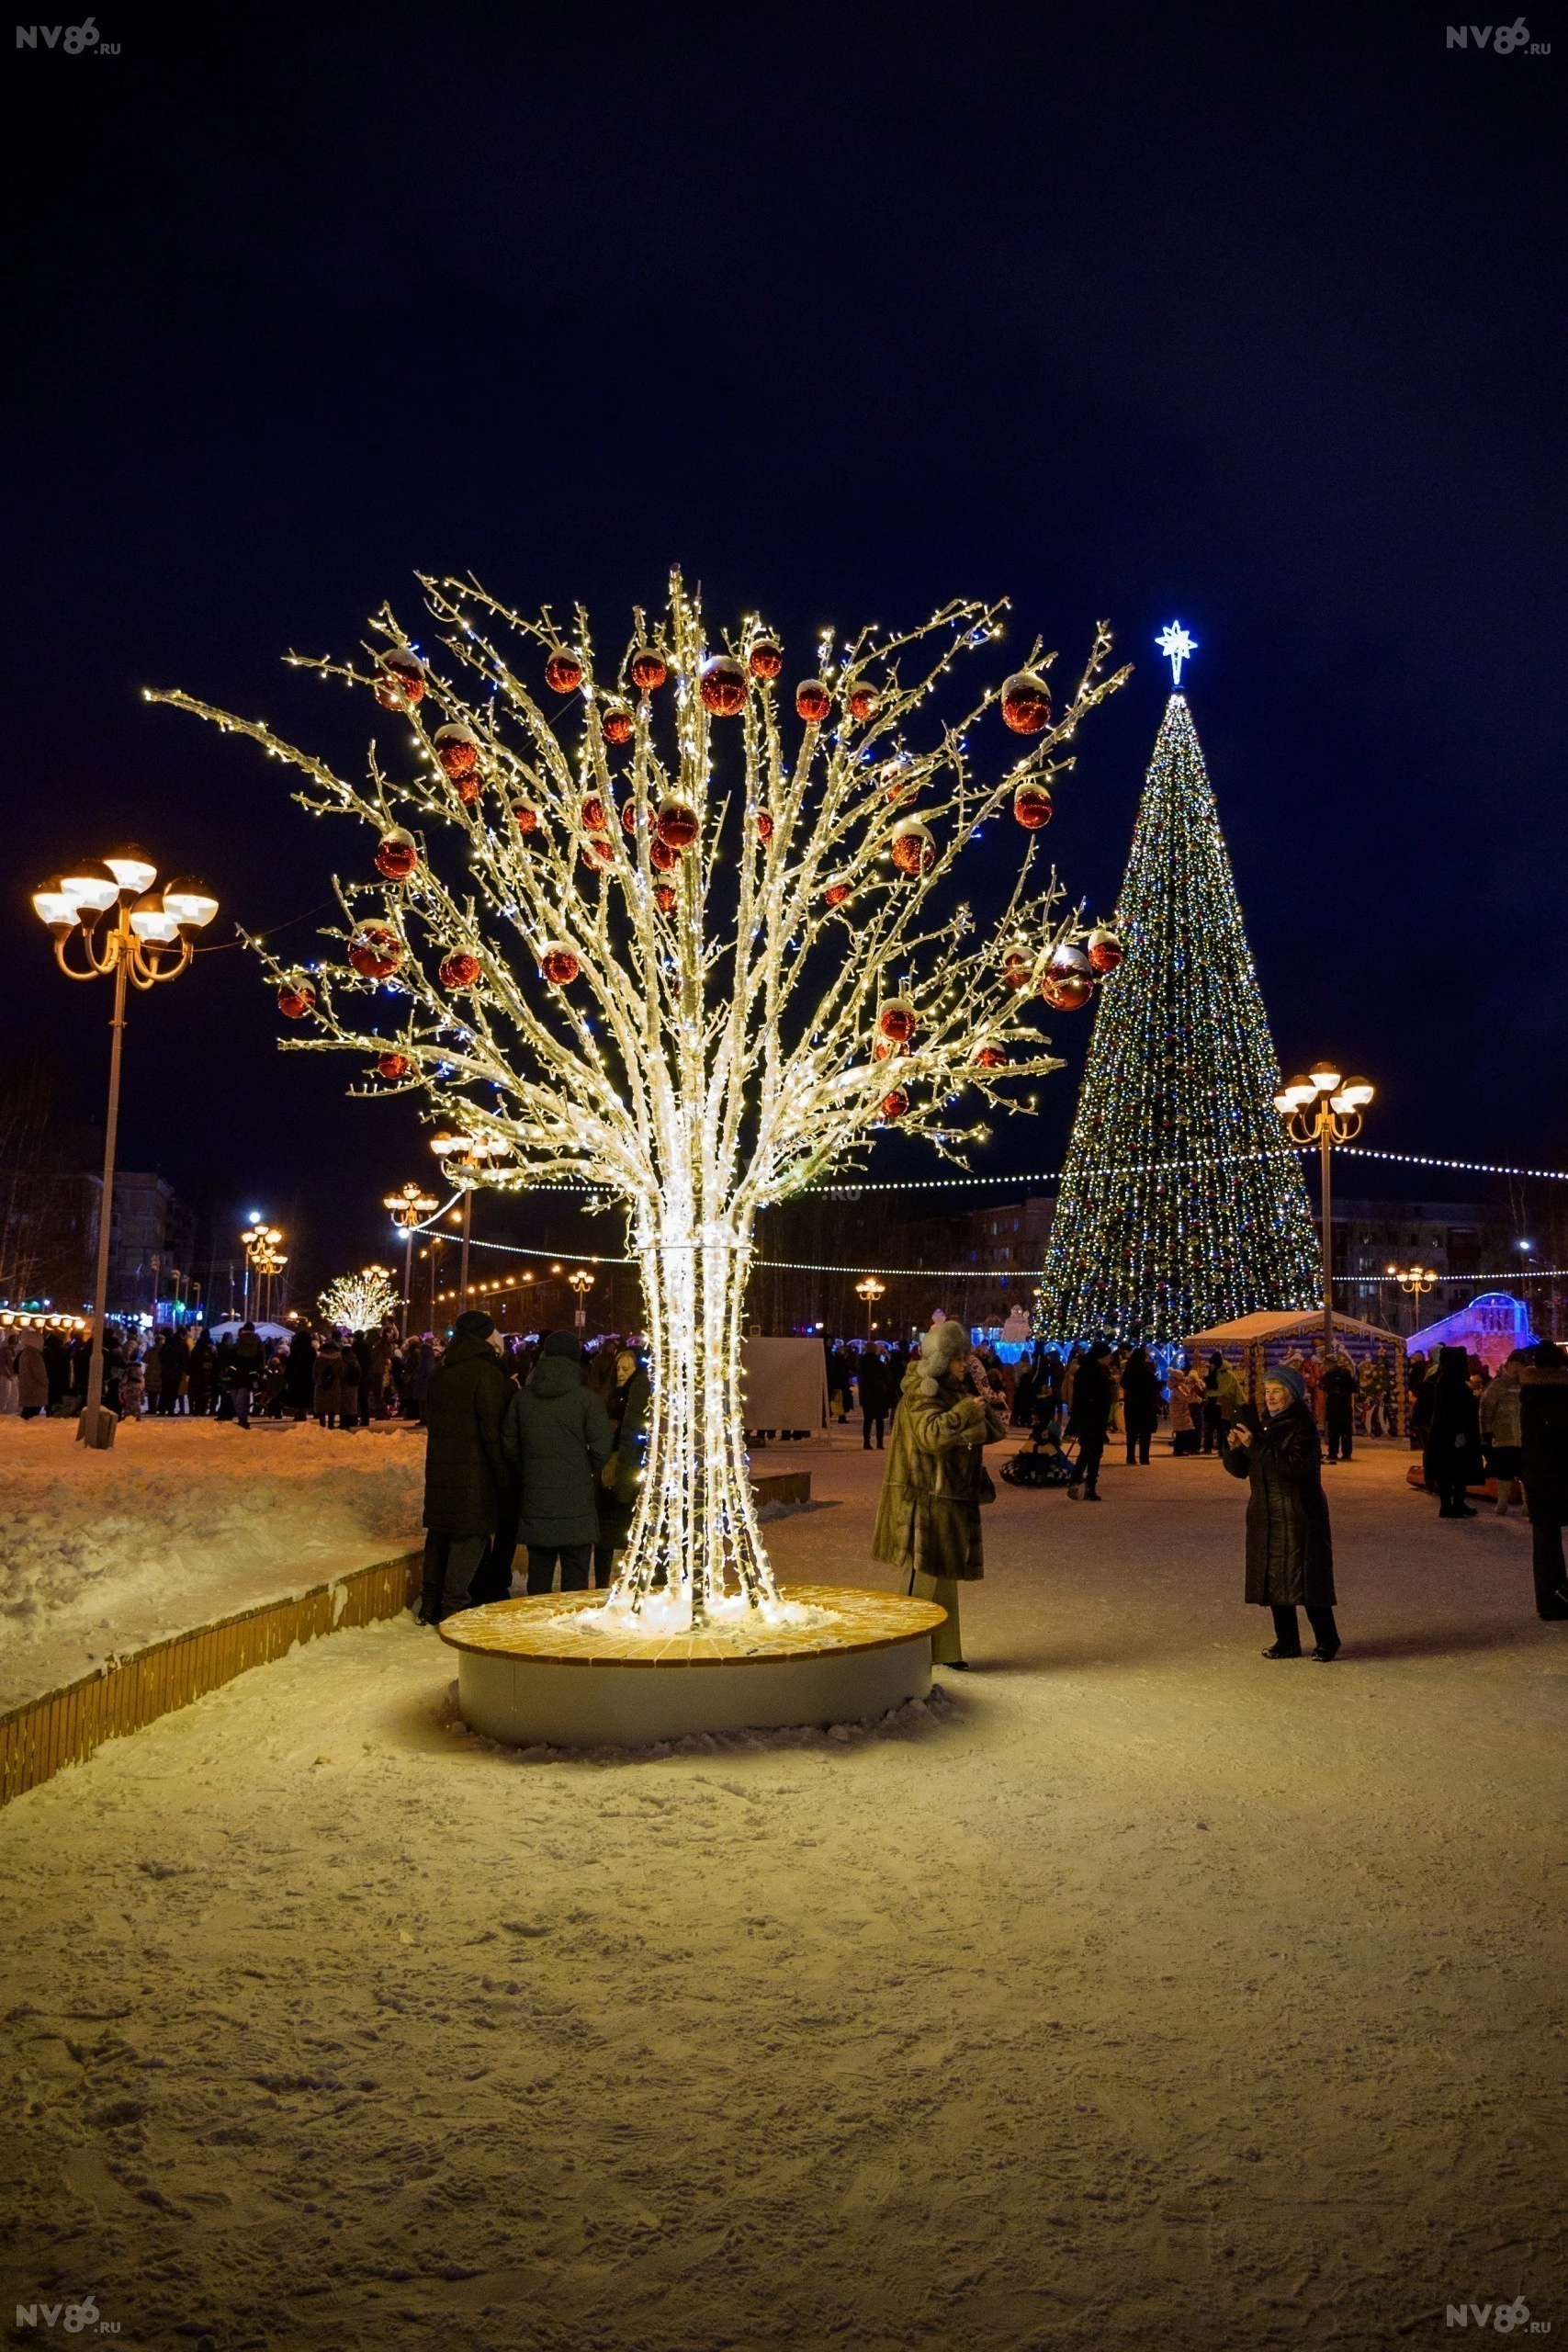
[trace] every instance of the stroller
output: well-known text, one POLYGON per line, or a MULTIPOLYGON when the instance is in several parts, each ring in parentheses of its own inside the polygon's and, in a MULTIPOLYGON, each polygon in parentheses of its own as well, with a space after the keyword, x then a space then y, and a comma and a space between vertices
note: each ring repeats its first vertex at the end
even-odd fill
POLYGON ((1029 1447, 1021 1450, 1001 1465, 999 1475, 1007 1483, 1028 1487, 1066 1487, 1073 1474, 1061 1441, 1060 1414, 1054 1413, 1049 1419, 1033 1423, 1029 1447))

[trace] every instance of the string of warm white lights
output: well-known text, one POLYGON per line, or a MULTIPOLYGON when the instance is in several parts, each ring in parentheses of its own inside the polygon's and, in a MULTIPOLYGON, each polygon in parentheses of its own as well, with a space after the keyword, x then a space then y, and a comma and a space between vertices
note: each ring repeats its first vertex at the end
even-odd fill
POLYGON ((1337 1148, 1344 1156, 1400 1163, 1405 1165, 1543 1181, 1568 1182, 1568 1170, 1507 1166, 1369 1149, 1359 1146, 1344 1146, 1337 1148))
POLYGON ((576 1182, 623 1207, 641 1277, 653 1393, 643 1489, 608 1614, 676 1626, 732 1607, 781 1614, 746 1466, 741 1383, 743 1304, 757 1212, 854 1164, 876 1129, 897 1124, 956 1156, 990 1137, 985 1114, 1062 1065, 1032 1017, 1040 1001, 1077 1009, 1121 955, 1113 933, 1089 932, 1039 862, 1039 835, 1080 723, 1128 673, 1107 674, 1111 637, 1101 626, 1080 679, 1054 715, 1043 649, 958 719, 932 708, 961 660, 999 635, 1003 606, 954 600, 914 630, 819 637, 784 727, 784 652, 754 615, 714 650, 697 602, 676 575, 663 616, 637 616, 626 654, 601 668, 581 608, 569 627, 508 610, 469 579, 422 579, 444 664, 437 670, 384 606, 369 663, 302 661, 324 678, 368 689, 398 722, 398 743, 373 746, 364 783, 352 784, 267 728, 175 693, 156 696, 249 738, 304 775, 303 805, 372 827, 379 881, 340 882, 339 954, 305 967, 262 951, 286 1016, 309 1024, 299 1045, 362 1055, 371 1091, 412 1091, 460 1127, 491 1190, 576 1182), (1024 854, 999 917, 982 928, 966 904, 935 904, 976 831, 1011 808, 1024 854), (430 833, 454 833, 463 857, 449 883, 432 862, 430 833))
POLYGON ((1211 786, 1185 697, 1173 692, 1165 711, 1140 806, 1117 916, 1125 957, 1098 1012, 1047 1248, 1039 1329, 1060 1341, 1093 1336, 1165 1343, 1262 1308, 1307 1306, 1315 1295, 1316 1241, 1298 1158, 1283 1148, 1272 1099, 1281 1083, 1211 786), (1186 1170, 1209 1172, 1225 1166, 1228 1181, 1183 1181, 1186 1170))

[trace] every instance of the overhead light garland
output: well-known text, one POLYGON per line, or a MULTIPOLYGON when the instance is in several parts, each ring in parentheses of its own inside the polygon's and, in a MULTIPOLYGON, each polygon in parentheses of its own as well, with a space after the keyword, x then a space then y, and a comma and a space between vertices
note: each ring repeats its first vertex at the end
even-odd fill
POLYGON ((652 1408, 643 1488, 610 1610, 672 1624, 782 1606, 761 1539, 744 1455, 743 1303, 757 1212, 850 1165, 879 1130, 896 1122, 955 1159, 990 1135, 984 1116, 1059 1067, 1031 1010, 1080 1006, 1116 941, 1089 931, 1038 862, 1040 831, 1080 722, 1128 673, 1106 674, 1111 639, 1102 624, 1080 679, 1054 718, 1043 648, 957 719, 933 707, 963 656, 995 642, 1005 606, 954 600, 909 632, 824 633, 800 684, 783 684, 784 652, 755 616, 711 647, 697 600, 675 575, 662 618, 639 614, 623 658, 600 665, 586 616, 523 617, 468 580, 422 578, 437 644, 423 650, 385 606, 366 662, 293 659, 375 698, 398 723, 395 747, 373 746, 365 782, 352 784, 270 729, 175 692, 154 696, 250 738, 304 774, 303 805, 370 828, 378 878, 340 882, 336 956, 305 968, 260 951, 300 1046, 360 1055, 372 1093, 408 1092, 509 1156, 469 1180, 503 1192, 575 1181, 622 1204, 641 1276, 652 1358, 652 1408), (984 927, 967 905, 933 906, 976 833, 1011 808, 1021 827, 1021 867, 998 920, 984 927), (436 827, 466 854, 462 881, 448 881, 433 856, 436 827))

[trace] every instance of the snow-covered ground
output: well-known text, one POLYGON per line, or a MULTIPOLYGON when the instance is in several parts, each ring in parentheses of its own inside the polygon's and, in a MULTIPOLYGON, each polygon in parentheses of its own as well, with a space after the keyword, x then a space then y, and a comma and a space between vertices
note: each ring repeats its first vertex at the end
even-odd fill
MULTIPOLYGON (((0 1812, 0 1948, 6 1953, 7 2128, 0 2143, 0 2309, 91 2290, 125 2344, 492 2352, 1149 2352, 1382 2351, 1453 2344, 1446 2306, 1526 2301, 1534 2320, 1568 2326, 1568 2254, 1560 2179, 1567 1940, 1568 1633, 1532 1615, 1527 1531, 1516 1521, 1438 1521, 1392 1447, 1329 1474, 1346 1650, 1336 1666, 1263 1661, 1268 1619, 1240 1603, 1243 1489, 1203 1461, 1107 1467, 1099 1511, 1006 1486, 987 1516, 987 1577, 963 1599, 971 1675, 947 1678, 954 1701, 867 1733, 775 1736, 618 1761, 525 1759, 466 1736, 452 1719, 452 1654, 407 1618, 315 1643, 66 1772, 0 1812)), ((768 1540, 787 1578, 886 1584, 868 1558, 876 1458, 798 1456, 836 1507, 779 1521, 768 1540)))
POLYGON ((0 1708, 73 1679, 101 1659, 272 1597, 412 1548, 420 1542, 423 1440, 412 1432, 322 1431, 313 1423, 246 1432, 212 1419, 149 1419, 121 1429, 115 1447, 100 1453, 77 1443, 73 1422, 0 1417, 0 1708))

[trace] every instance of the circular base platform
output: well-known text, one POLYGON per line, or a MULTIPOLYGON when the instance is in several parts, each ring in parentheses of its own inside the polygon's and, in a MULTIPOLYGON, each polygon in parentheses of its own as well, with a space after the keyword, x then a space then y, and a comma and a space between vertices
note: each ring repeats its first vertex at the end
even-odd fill
POLYGON ((824 1586, 795 1586, 784 1598, 831 1614, 830 1623, 755 1629, 739 1637, 733 1627, 657 1638, 578 1627, 573 1617, 601 1604, 597 1593, 551 1595, 490 1603, 443 1622, 440 1636, 458 1652, 459 1710, 471 1729, 510 1745, 644 1746, 697 1733, 829 1724, 878 1716, 931 1688, 931 1634, 946 1612, 935 1605, 883 1592, 824 1586))

